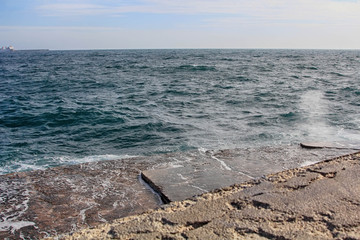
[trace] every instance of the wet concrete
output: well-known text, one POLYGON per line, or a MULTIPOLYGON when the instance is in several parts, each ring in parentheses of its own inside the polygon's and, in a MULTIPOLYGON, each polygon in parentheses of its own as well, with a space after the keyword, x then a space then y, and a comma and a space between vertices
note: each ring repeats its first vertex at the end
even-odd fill
POLYGON ((83 164, 53 168, 48 170, 8 174, 0 176, 0 239, 37 239, 77 231, 84 228, 92 228, 102 223, 107 223, 120 218, 140 213, 160 206, 161 202, 141 181, 139 177, 141 171, 162 193, 163 199, 167 201, 180 200, 215 189, 250 180, 269 173, 312 163, 348 153, 350 150, 338 149, 302 149, 298 146, 275 147, 210 151, 194 151, 183 153, 175 153, 83 164))
MULTIPOLYGON (((186 199, 212 190, 229 186, 235 183, 239 183, 255 179, 268 174, 307 165, 357 151, 352 149, 324 148, 320 148, 320 144, 314 143, 315 147, 308 149, 296 145, 290 146, 237 149, 201 152, 195 156, 185 155, 177 159, 176 165, 175 163, 164 165, 156 169, 148 170, 142 172, 142 176, 162 197, 165 202, 178 201, 186 199)), ((306 146, 314 146, 309 144, 306 146)))
POLYGON ((54 168, 43 171, 38 171, 17 173, 0 176, 0 239, 37 239, 45 237, 78 230, 86 227, 90 227, 122 217, 143 212, 149 209, 159 206, 159 199, 139 181, 139 172, 154 164, 144 158, 134 158, 122 160, 92 163, 54 168))
POLYGON ((266 177, 203 194, 198 197, 168 204, 162 208, 139 215, 119 219, 110 224, 101 225, 93 229, 88 229, 60 238, 69 240, 98 239, 175 239, 285 239, 349 239, 360 239, 360 153, 322 162, 306 167, 288 170, 279 173, 267 175, 266 177))
POLYGON ((360 146, 359 144, 355 144, 344 142, 345 143, 335 142, 304 142, 299 144, 301 145, 299 146, 306 148, 330 148, 343 149, 356 150, 360 150, 360 146))

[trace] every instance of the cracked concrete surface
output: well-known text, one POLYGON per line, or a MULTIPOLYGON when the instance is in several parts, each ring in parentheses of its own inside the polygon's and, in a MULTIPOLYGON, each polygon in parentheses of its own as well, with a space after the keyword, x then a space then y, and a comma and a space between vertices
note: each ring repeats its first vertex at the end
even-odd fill
POLYGON ((270 175, 259 179, 213 191, 191 199, 172 203, 140 215, 126 217, 91 229, 86 229, 67 236, 59 237, 63 239, 360 239, 360 153, 357 153, 322 162, 306 167, 293 169, 270 175))
POLYGON ((240 183, 260 178, 265 175, 307 165, 347 154, 358 152, 352 149, 320 148, 321 144, 312 145, 308 144, 306 146, 314 146, 310 148, 304 148, 299 145, 295 145, 272 147, 265 147, 242 149, 226 149, 215 151, 204 151, 197 155, 178 160, 176 167, 169 165, 165 165, 152 169, 142 171, 141 176, 154 189, 159 192, 164 202, 180 201, 216 189, 229 186, 235 183, 240 183), (186 160, 193 159, 190 161, 186 160))

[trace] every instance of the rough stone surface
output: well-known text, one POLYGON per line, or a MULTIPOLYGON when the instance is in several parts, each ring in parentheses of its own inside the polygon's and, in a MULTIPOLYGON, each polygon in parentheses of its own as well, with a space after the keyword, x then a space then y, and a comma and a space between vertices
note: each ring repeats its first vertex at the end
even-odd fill
POLYGON ((100 225, 93 229, 86 229, 71 235, 59 237, 63 239, 201 239, 360 239, 360 152, 311 165, 306 167, 289 170, 274 174, 267 175, 266 177, 214 191, 194 198, 178 202, 174 202, 157 209, 139 215, 126 217, 109 224, 100 225))
POLYGON ((356 150, 329 148, 324 149, 318 148, 306 149, 296 145, 290 146, 268 147, 241 149, 230 149, 214 151, 207 151, 196 153, 188 153, 177 159, 176 164, 172 163, 155 169, 146 170, 142 172, 142 176, 146 182, 159 192, 163 198, 164 202, 177 201, 183 200, 215 189, 229 186, 235 183, 239 183, 255 179, 268 174, 302 166, 354 152, 356 150))
POLYGON ((60 167, 39 171, 16 173, 0 176, 0 239, 37 239, 49 236, 72 232, 85 228, 91 228, 103 223, 107 223, 119 218, 140 213, 160 206, 160 200, 139 180, 139 173, 161 168, 163 172, 162 178, 169 184, 166 186, 174 186, 172 191, 180 194, 176 199, 181 199, 235 183, 240 183, 261 175, 326 159, 348 153, 350 150, 315 149, 307 150, 297 153, 299 146, 285 146, 283 147, 270 147, 258 149, 242 149, 211 151, 195 151, 183 153, 175 153, 133 158, 60 167), (173 185, 178 180, 191 179, 191 185, 183 181, 181 186, 173 185), (313 159, 306 158, 307 155, 316 157, 313 159), (188 195, 183 195, 186 191, 188 195))
POLYGON ((17 173, 0 176, 0 239, 37 239, 62 233, 75 231, 82 228, 90 227, 122 217, 143 212, 148 209, 154 208, 159 205, 159 199, 138 180, 140 171, 148 168, 151 162, 141 158, 132 158, 116 161, 109 161, 53 168, 43 171, 38 171, 17 173))
POLYGON ((349 143, 343 142, 345 143, 335 142, 303 142, 305 143, 300 143, 301 146, 305 148, 332 148, 343 149, 347 149, 360 150, 360 145, 358 144, 349 143))

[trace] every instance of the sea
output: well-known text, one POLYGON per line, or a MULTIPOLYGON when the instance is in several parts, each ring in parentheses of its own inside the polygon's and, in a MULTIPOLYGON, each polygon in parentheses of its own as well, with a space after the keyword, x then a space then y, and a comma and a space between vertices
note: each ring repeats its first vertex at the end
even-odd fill
POLYGON ((208 149, 212 150, 296 144, 306 141, 360 143, 360 50, 293 50, 239 49, 158 49, 154 50, 94 50, 72 51, 16 51, 0 53, 0 174, 41 169, 57 166, 96 161, 103 161, 130 157, 208 149))

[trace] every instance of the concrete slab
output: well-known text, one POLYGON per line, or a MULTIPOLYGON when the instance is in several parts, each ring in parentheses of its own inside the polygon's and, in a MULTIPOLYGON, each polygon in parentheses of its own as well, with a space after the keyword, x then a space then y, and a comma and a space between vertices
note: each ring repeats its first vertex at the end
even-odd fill
POLYGON ((301 146, 305 148, 330 148, 347 149, 360 150, 360 145, 358 144, 348 143, 330 142, 303 142, 305 143, 300 143, 301 146))
POLYGON ((198 170, 199 164, 194 158, 194 162, 188 163, 183 166, 172 168, 166 168, 153 170, 149 170, 142 172, 142 176, 145 182, 146 182, 161 195, 162 200, 166 203, 173 201, 179 201, 189 197, 202 194, 216 188, 229 186, 237 182, 243 182, 253 179, 249 176, 248 176, 224 169, 218 168, 217 164, 209 161, 207 165, 203 164, 201 168, 198 170))
POLYGON ((110 224, 105 224, 92 229, 87 229, 61 238, 70 240, 95 239, 192 239, 318 239, 360 239, 360 155, 359 153, 301 168, 293 169, 270 175, 257 181, 251 181, 244 184, 238 184, 216 191, 204 194, 196 198, 179 202, 174 202, 160 209, 155 210, 136 216, 119 219, 110 224))
POLYGON ((183 200, 212 190, 222 188, 237 183, 241 183, 253 179, 259 178, 270 173, 279 172, 288 169, 304 166, 343 155, 357 152, 353 149, 321 148, 304 149, 298 145, 292 146, 266 147, 259 148, 237 149, 229 149, 225 150, 196 152, 188 153, 177 159, 176 164, 172 163, 164 165, 156 169, 147 170, 142 172, 143 179, 161 195, 164 202, 177 201, 183 200))
POLYGON ((140 213, 159 206, 162 202, 139 180, 139 173, 142 171, 159 191, 163 193, 163 199, 167 201, 179 200, 201 194, 211 190, 250 180, 265 174, 312 163, 338 155, 347 154, 350 150, 328 149, 302 149, 298 146, 287 146, 274 148, 221 150, 217 151, 205 151, 201 150, 183 153, 172 153, 115 160, 60 167, 39 171, 16 173, 0 176, 0 239, 36 239, 71 232, 88 227, 92 228, 102 223, 107 223, 119 218, 140 213))

